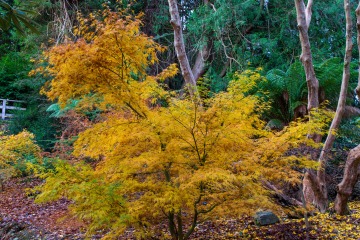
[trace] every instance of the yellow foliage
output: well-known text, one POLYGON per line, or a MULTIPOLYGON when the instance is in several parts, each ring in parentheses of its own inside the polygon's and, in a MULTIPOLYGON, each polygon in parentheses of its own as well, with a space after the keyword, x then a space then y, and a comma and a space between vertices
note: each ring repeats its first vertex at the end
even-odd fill
MULTIPOLYGON (((306 231, 309 231, 312 239, 336 239, 340 240, 345 239, 360 239, 360 227, 358 223, 360 218, 360 214, 359 210, 360 206, 360 202, 356 201, 349 203, 349 208, 352 214, 344 216, 340 216, 332 212, 322 213, 318 213, 315 215, 309 217, 309 221, 311 229, 310 230, 306 230, 306 225, 302 219, 296 220, 286 220, 285 223, 296 223, 288 226, 289 231, 296 230, 298 229, 303 231, 305 236, 306 231)), ((273 236, 269 236, 269 239, 277 239, 275 235, 273 236)), ((252 231, 251 227, 245 230, 252 231)), ((253 235, 252 238, 257 237, 253 235)))
MULTIPOLYGON (((259 112, 267 108, 255 96, 243 94, 244 82, 233 81, 227 92, 220 93, 204 101, 204 106, 200 106, 190 100, 168 99, 168 107, 149 108, 145 118, 138 118, 136 114, 112 114, 104 121, 81 133, 75 144, 74 154, 78 156, 104 159, 93 169, 80 165, 76 166, 62 165, 57 168, 58 173, 48 177, 39 201, 48 200, 54 197, 66 196, 76 201, 74 212, 83 218, 92 221, 91 230, 103 227, 99 222, 106 223, 114 235, 120 234, 127 226, 132 226, 144 231, 150 231, 147 226, 166 220, 177 214, 186 214, 187 218, 196 217, 201 219, 213 216, 237 216, 242 213, 249 213, 260 207, 276 208, 268 197, 269 192, 262 187, 262 180, 268 180, 279 183, 299 183, 302 174, 293 167, 317 167, 316 163, 303 156, 286 155, 289 149, 313 141, 306 138, 307 134, 321 128, 325 124, 323 120, 306 123, 295 123, 278 133, 266 131, 264 123, 260 118, 259 112), (122 204, 113 204, 106 191, 114 185, 118 186, 114 194, 122 204)), ((247 84, 251 87, 253 79, 247 84)))
POLYGON ((269 192, 263 188, 262 181, 269 180, 278 183, 299 183, 301 175, 299 167, 316 167, 315 163, 302 156, 291 156, 287 153, 291 148, 311 142, 305 135, 323 127, 324 121, 315 117, 308 123, 295 123, 279 133, 267 131, 260 115, 268 106, 249 93, 258 82, 264 80, 258 71, 246 71, 240 74, 236 74, 227 91, 215 95, 199 104, 187 99, 177 99, 161 88, 159 82, 178 73, 174 64, 157 76, 148 76, 145 69, 157 60, 155 53, 164 49, 139 31, 140 20, 125 18, 105 10, 105 20, 101 23, 92 16, 89 24, 78 31, 85 34, 89 28, 95 29, 96 35, 86 35, 83 39, 54 47, 46 53, 50 65, 44 70, 55 78, 42 91, 52 100, 57 99, 62 106, 75 97, 85 99, 94 97, 101 100, 99 107, 112 113, 91 128, 81 133, 75 144, 74 154, 81 157, 88 157, 101 160, 94 169, 82 163, 73 166, 65 163, 58 164, 56 171, 45 174, 46 182, 37 201, 51 200, 64 196, 74 200, 73 211, 80 217, 91 222, 89 231, 104 228, 112 229, 108 237, 119 234, 129 225, 151 235, 151 225, 168 220, 170 232, 174 232, 174 221, 179 223, 181 218, 190 219, 195 223, 189 229, 190 234, 198 221, 213 216, 238 215, 245 212, 249 213, 259 207, 275 208, 268 196, 269 192), (159 99, 167 104, 158 104, 159 99))
POLYGON ((26 131, 24 131, 16 135, 5 135, 0 131, 0 182, 1 184, 10 177, 18 175, 22 173, 21 171, 26 172, 28 167, 26 164, 29 163, 41 163, 41 149, 34 142, 33 138, 34 138, 33 134, 26 131))
POLYGON ((103 21, 98 20, 96 15, 92 15, 87 19, 79 20, 83 24, 77 32, 83 36, 75 42, 70 41, 66 44, 55 46, 44 54, 49 64, 46 68, 41 67, 36 71, 54 77, 52 81, 41 90, 52 100, 57 100, 63 107, 72 99, 87 97, 91 96, 102 99, 102 104, 97 107, 104 109, 111 108, 119 108, 126 106, 138 112, 141 116, 146 109, 145 104, 147 99, 142 96, 148 96, 157 80, 161 81, 176 74, 178 70, 174 64, 156 76, 149 76, 145 73, 148 67, 158 61, 156 54, 165 49, 140 32, 141 21, 136 18, 124 17, 119 13, 110 12, 107 8, 103 13, 103 21))

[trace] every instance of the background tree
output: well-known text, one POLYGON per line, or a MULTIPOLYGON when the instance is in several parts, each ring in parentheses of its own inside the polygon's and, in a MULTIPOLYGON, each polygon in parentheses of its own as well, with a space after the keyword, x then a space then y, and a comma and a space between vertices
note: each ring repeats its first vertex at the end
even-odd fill
POLYGON ((303 64, 305 70, 307 86, 308 86, 308 108, 309 112, 312 108, 319 108, 319 101, 318 97, 319 91, 319 84, 315 74, 315 70, 314 70, 311 50, 308 32, 312 16, 312 9, 313 1, 309 0, 307 3, 306 8, 303 0, 295 0, 295 4, 297 13, 297 20, 300 38, 301 48, 302 46, 302 51, 300 59, 303 64))
POLYGON ((329 132, 323 147, 319 158, 320 166, 317 175, 317 179, 320 193, 324 197, 320 197, 324 200, 318 200, 319 198, 317 195, 317 204, 322 212, 325 212, 328 202, 327 191, 326 176, 325 170, 327 161, 329 157, 329 152, 333 145, 335 138, 334 131, 338 130, 340 124, 345 111, 346 99, 350 76, 350 66, 352 55, 353 42, 352 41, 352 28, 351 9, 350 0, 344 0, 344 7, 346 19, 346 43, 343 74, 342 82, 338 104, 334 118, 330 127, 329 132))
MULTIPOLYGON (((341 89, 336 112, 323 148, 320 154, 319 161, 320 165, 316 174, 311 170, 306 172, 303 184, 305 197, 309 202, 312 201, 314 205, 318 207, 321 212, 325 212, 328 205, 328 194, 325 176, 326 176, 325 169, 330 149, 332 146, 335 139, 334 131, 338 129, 345 110, 346 99, 350 76, 350 67, 352 51, 352 25, 350 11, 350 2, 344 0, 344 5, 346 20, 346 44, 344 62, 343 75, 341 89)), ((312 0, 309 0, 306 9, 303 1, 295 1, 297 12, 299 32, 300 32, 300 40, 302 48, 302 54, 300 58, 303 63, 308 85, 308 109, 317 108, 319 103, 318 94, 319 96, 318 80, 316 79, 314 67, 312 61, 312 56, 308 34, 308 30, 312 14, 312 0)), ((320 138, 319 136, 315 137, 320 138)))
MULTIPOLYGON (((343 215, 349 213, 348 205, 347 207, 348 200, 353 191, 353 189, 357 181, 358 181, 359 171, 358 169, 360 161, 359 152, 359 145, 350 151, 346 161, 344 172, 344 176, 341 182, 337 186, 337 194, 334 205, 335 211, 339 214, 343 215)), ((357 25, 357 38, 358 48, 360 48, 360 2, 356 9, 357 25)), ((345 7, 347 15, 347 18, 350 18, 350 3, 347 1, 345 7)), ((357 95, 359 95, 360 81, 360 73, 358 76, 359 81, 356 90, 357 95)), ((343 103, 339 100, 340 108, 343 108, 343 103)), ((348 32, 351 32, 351 24, 346 26, 349 27, 348 32)), ((330 137, 334 139, 333 133, 329 133, 330 137)), ((351 44, 351 39, 349 39, 347 44, 351 44)), ((359 57, 359 62, 358 66, 360 67, 360 54, 359 57)), ((344 75, 346 78, 346 73, 344 70, 344 75)), ((344 101, 343 96, 341 101, 344 101)), ((347 36, 347 39, 351 37, 347 36)), ((346 85, 346 82, 343 84, 346 85)))

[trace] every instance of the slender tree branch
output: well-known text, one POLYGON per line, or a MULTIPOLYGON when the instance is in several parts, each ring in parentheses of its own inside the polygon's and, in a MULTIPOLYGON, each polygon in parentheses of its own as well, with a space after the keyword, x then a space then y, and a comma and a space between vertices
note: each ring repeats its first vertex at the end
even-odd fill
POLYGON ((307 6, 305 10, 306 22, 307 28, 309 28, 312 16, 312 10, 313 0, 308 0, 307 6))
MULTIPOLYGON (((336 111, 335 115, 330 127, 327 137, 320 155, 319 160, 320 166, 318 170, 317 175, 321 190, 327 201, 327 195, 326 184, 325 175, 326 177, 325 169, 327 161, 329 157, 328 154, 333 145, 335 138, 335 131, 339 128, 345 108, 347 92, 350 76, 350 65, 352 57, 352 50, 353 46, 352 37, 352 23, 350 9, 350 0, 344 0, 344 5, 346 20, 346 47, 345 51, 343 73, 340 94, 336 111)), ((324 211, 327 209, 319 209, 324 211)))
MULTIPOLYGON (((358 68, 359 74, 360 72, 360 1, 356 9, 356 15, 357 21, 356 25, 357 31, 357 42, 359 54, 358 64, 358 68)), ((357 95, 359 98, 360 100, 360 74, 358 76, 358 84, 356 88, 356 91, 357 95)))

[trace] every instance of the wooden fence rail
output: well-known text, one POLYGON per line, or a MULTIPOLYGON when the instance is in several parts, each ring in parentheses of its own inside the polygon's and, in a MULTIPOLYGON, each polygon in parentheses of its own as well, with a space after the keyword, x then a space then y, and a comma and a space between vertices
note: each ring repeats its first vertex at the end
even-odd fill
POLYGON ((5 99, 0 99, 0 103, 2 100, 2 104, 0 105, 1 113, 1 119, 3 120, 7 120, 5 119, 10 118, 14 115, 12 114, 7 113, 7 110, 26 110, 26 108, 18 107, 19 106, 14 106, 14 104, 19 103, 24 103, 24 101, 13 100, 5 99))

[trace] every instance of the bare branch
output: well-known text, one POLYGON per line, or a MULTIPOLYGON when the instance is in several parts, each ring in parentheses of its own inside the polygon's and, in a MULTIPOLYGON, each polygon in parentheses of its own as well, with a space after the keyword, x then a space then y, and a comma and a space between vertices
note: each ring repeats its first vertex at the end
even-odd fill
POLYGON ((312 16, 312 10, 313 0, 308 0, 307 6, 305 10, 306 24, 308 28, 309 28, 312 16))

